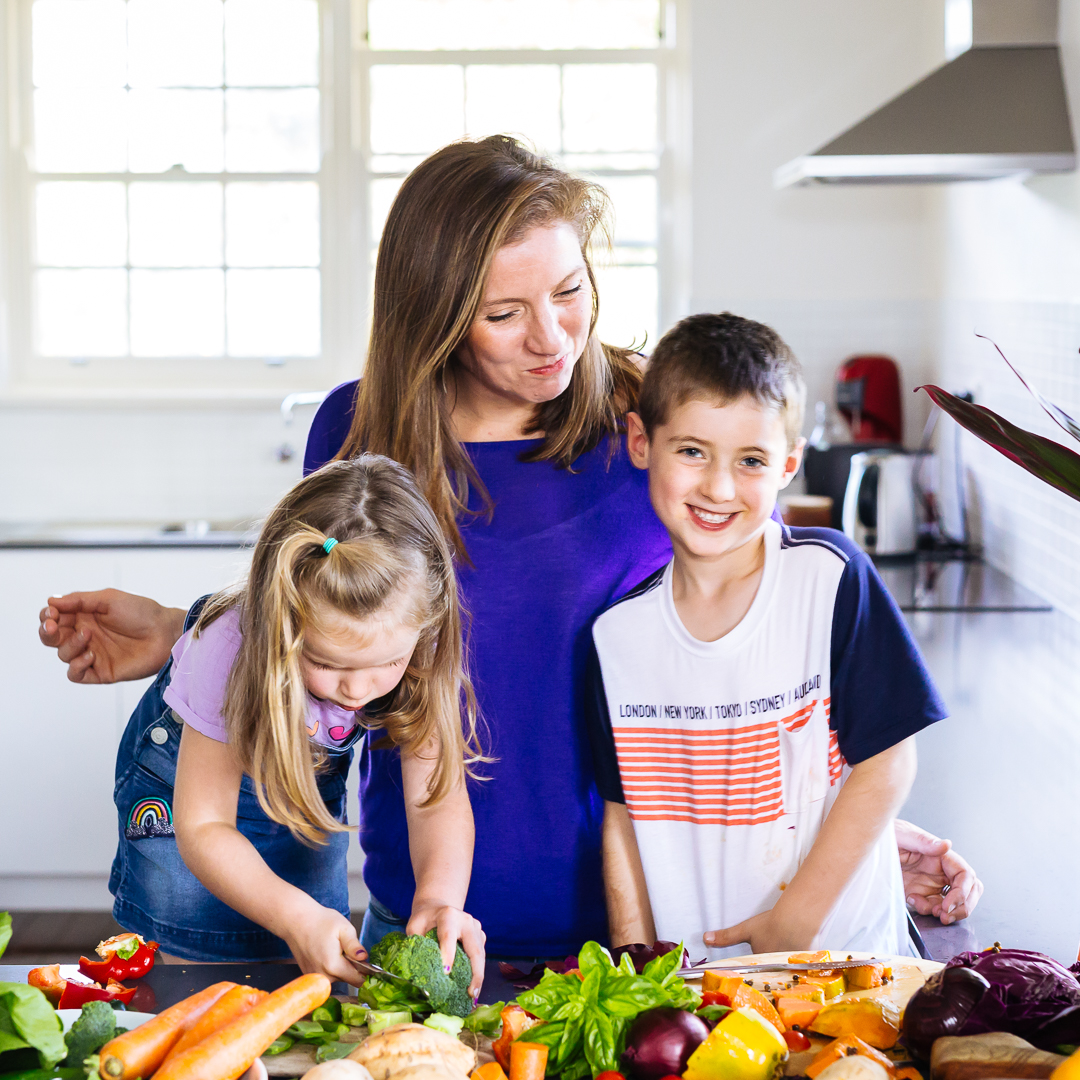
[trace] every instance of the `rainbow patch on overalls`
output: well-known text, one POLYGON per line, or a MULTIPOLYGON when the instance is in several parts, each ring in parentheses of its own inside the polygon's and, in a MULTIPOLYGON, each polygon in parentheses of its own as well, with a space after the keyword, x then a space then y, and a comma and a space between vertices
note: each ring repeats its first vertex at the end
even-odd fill
POLYGON ((131 808, 125 830, 125 838, 132 840, 174 836, 171 807, 166 800, 159 798, 147 798, 139 801, 131 808))

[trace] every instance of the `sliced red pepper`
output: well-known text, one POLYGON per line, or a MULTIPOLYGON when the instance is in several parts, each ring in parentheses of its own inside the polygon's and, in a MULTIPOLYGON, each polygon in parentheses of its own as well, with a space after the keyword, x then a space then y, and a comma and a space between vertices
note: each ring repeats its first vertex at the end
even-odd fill
POLYGON ((87 985, 67 980, 57 1008, 62 1009, 80 1009, 86 1002, 99 1000, 108 1002, 119 1001, 126 1005, 130 1002, 136 991, 136 987, 126 987, 110 979, 105 987, 97 985, 87 985))
POLYGON ((59 976, 59 964, 55 964, 32 969, 28 974, 27 979, 28 984, 41 990, 54 1006, 59 1002, 67 982, 59 976))
POLYGON ((137 934, 123 934, 98 944, 97 951, 102 958, 99 962, 80 956, 79 968, 82 973, 96 982, 103 983, 110 979, 120 981, 140 978, 153 968, 158 944, 152 941, 146 942, 137 934), (135 952, 127 959, 119 955, 117 951, 133 942, 138 942, 135 952))
POLYGON ((704 991, 702 994, 702 1003, 701 1007, 716 1005, 732 1008, 733 1004, 729 995, 716 991, 704 991))

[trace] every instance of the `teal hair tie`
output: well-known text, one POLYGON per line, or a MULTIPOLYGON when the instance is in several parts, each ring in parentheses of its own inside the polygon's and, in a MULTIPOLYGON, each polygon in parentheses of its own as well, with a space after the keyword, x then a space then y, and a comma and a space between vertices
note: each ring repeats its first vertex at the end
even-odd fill
POLYGON ((336 538, 331 537, 326 540, 322 546, 325 554, 329 555, 331 551, 339 542, 336 538))

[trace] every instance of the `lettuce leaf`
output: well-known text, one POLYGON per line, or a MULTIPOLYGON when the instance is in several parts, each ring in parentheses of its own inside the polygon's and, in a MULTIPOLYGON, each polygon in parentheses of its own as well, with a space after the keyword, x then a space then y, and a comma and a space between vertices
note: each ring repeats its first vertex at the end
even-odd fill
POLYGON ((51 1068, 67 1056, 68 1050, 63 1038, 61 1020, 40 989, 25 984, 0 981, 0 1071, 4 1071, 4 1055, 9 1052, 32 1048, 36 1052, 42 1068, 51 1068))

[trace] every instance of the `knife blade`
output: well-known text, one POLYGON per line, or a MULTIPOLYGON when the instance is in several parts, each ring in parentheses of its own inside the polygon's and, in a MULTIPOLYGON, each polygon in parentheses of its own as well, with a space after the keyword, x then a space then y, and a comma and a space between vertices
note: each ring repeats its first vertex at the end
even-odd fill
POLYGON ((361 974, 404 986, 417 993, 429 1001, 431 996, 428 991, 407 979, 392 973, 377 965, 351 957, 346 957, 361 974))
POLYGON ((872 959, 852 959, 839 961, 821 961, 810 963, 786 963, 733 965, 722 961, 708 962, 683 968, 676 972, 676 976, 684 978, 707 971, 729 971, 733 973, 757 973, 806 972, 856 968, 883 961, 872 959))

